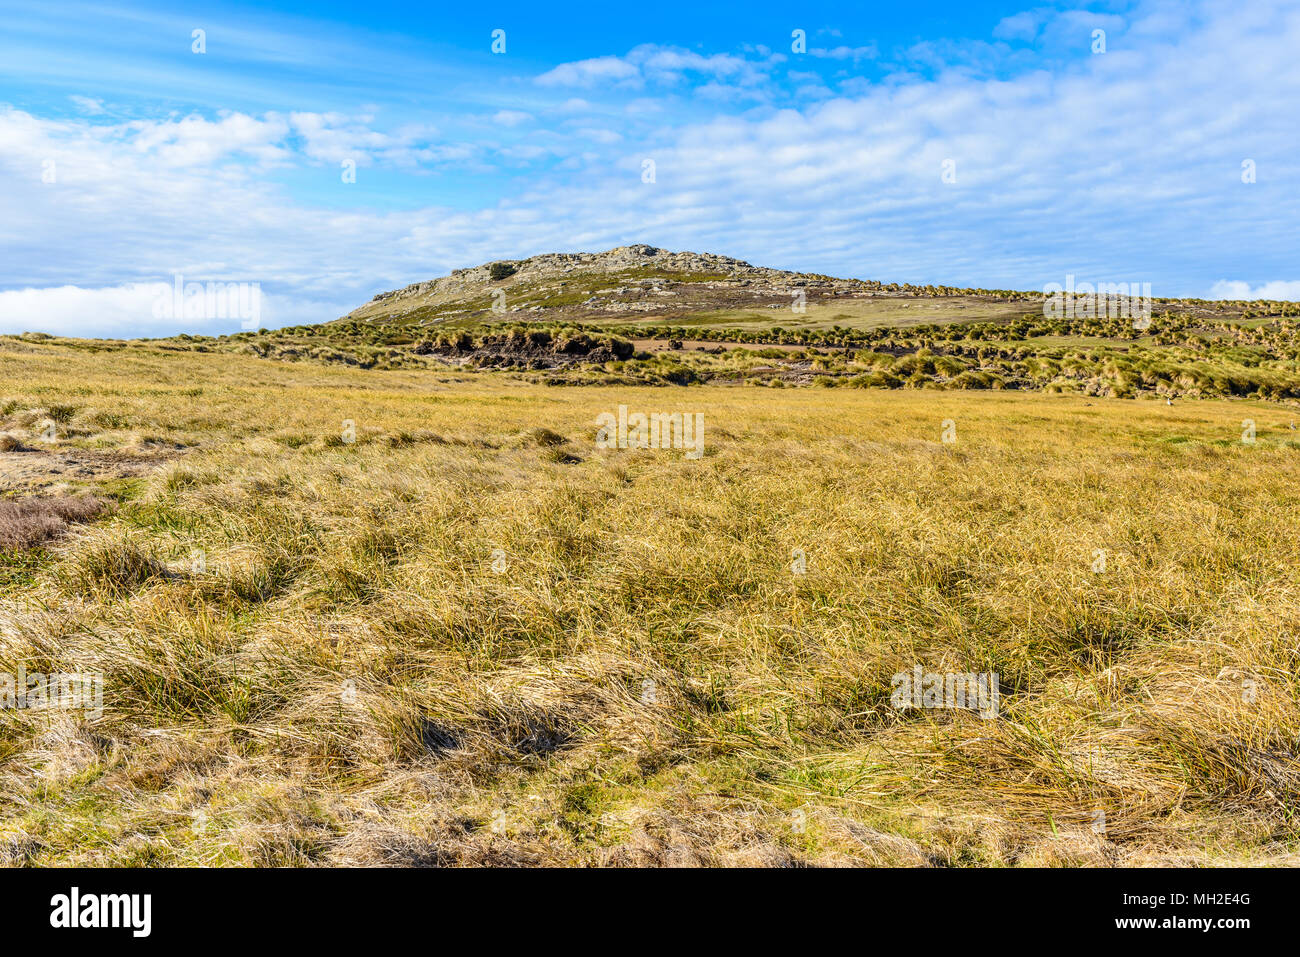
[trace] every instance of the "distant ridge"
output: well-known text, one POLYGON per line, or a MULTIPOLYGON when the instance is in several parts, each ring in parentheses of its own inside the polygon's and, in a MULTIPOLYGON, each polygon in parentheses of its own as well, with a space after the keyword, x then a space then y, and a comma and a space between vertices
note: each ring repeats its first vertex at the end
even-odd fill
POLYGON ((762 267, 734 257, 705 252, 673 251, 647 244, 631 244, 596 253, 546 253, 522 259, 494 261, 454 270, 448 275, 377 294, 371 301, 347 314, 342 320, 383 321, 440 321, 486 310, 496 289, 505 291, 511 313, 548 311, 555 308, 613 313, 661 311, 676 308, 694 310, 751 304, 767 307, 786 302, 799 290, 821 299, 835 297, 984 295, 1010 301, 1037 300, 1042 294, 1007 290, 974 290, 948 286, 895 284, 762 267))

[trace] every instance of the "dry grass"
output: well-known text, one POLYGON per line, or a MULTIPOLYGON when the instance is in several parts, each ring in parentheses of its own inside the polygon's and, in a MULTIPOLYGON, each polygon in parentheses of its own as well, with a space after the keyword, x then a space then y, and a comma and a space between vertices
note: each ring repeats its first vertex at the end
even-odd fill
POLYGON ((182 460, 120 488, 115 515, 64 542, 0 604, 0 670, 103 672, 104 715, 0 710, 0 841, 15 862, 101 864, 1221 864, 1296 862, 1300 538, 1294 534, 1300 474, 1289 409, 1257 403, 1155 403, 1033 395, 734 388, 548 389, 499 378, 285 366, 245 358, 126 350, 110 365, 59 347, 26 344, 22 354, 0 354, 0 379, 25 384, 12 409, 71 406, 70 423, 100 421, 108 442, 140 433, 197 448, 182 460), (919 664, 931 672, 998 672, 1002 710, 994 721, 950 710, 897 711, 890 704, 891 676, 919 664), (704 413, 706 455, 695 462, 674 451, 596 449, 595 417, 622 404, 636 410, 704 413), (1243 418, 1257 422, 1256 443, 1241 442, 1243 418), (807 574, 792 573, 792 550, 806 553, 807 574), (956 423, 956 444, 939 441, 946 419, 956 423))
POLYGON ((98 516, 105 508, 105 502, 92 496, 77 496, 59 495, 47 497, 33 497, 10 501, 0 500, 0 549, 18 549, 29 548, 57 537, 71 524, 86 522, 98 516))

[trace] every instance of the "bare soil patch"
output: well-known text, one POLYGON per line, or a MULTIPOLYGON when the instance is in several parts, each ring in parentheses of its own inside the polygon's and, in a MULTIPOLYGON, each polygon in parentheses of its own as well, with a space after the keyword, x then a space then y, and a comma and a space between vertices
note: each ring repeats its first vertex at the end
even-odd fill
POLYGON ((72 448, 52 449, 24 446, 20 450, 0 452, 0 492, 37 491, 66 483, 87 483, 143 475, 179 453, 173 449, 148 453, 72 448))

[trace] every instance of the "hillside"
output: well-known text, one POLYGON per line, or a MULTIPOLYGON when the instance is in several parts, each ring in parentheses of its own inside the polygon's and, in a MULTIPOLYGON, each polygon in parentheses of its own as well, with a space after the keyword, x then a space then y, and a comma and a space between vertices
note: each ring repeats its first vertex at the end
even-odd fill
POLYGON ((813 317, 801 314, 782 324, 794 328, 817 328, 819 313, 839 305, 866 319, 873 310, 862 308, 875 300, 949 298, 982 300, 988 307, 975 313, 980 319, 1012 315, 1011 302, 1042 297, 1008 291, 960 290, 943 287, 913 287, 758 267, 734 258, 707 253, 673 252, 646 245, 632 245, 594 254, 547 254, 516 261, 501 261, 455 271, 451 275, 380 294, 343 320, 422 326, 502 316, 493 310, 493 295, 499 290, 505 317, 616 323, 676 319, 711 319, 748 310, 765 310, 749 320, 770 321, 772 309, 790 312, 796 290, 802 290, 813 317))
POLYGON ((166 342, 165 348, 239 351, 269 359, 353 365, 365 369, 427 369, 448 375, 492 370, 546 384, 742 384, 870 388, 1005 389, 1070 393, 1093 396, 1185 398, 1229 396, 1291 401, 1300 397, 1300 303, 1150 299, 1148 322, 1138 322, 1110 303, 1077 297, 1052 301, 1038 292, 898 285, 757 267, 733 258, 634 245, 595 254, 547 254, 523 260, 488 263, 385 293, 334 322, 213 338, 182 335, 166 342))

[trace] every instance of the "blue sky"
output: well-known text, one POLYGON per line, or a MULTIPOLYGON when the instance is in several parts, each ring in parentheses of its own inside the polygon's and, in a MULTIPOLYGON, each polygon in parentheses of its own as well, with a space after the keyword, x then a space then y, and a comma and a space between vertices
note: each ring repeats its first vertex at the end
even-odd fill
POLYGON ((1150 281, 1154 295, 1300 298, 1300 2, 1138 2, 1080 4, 971 3, 901 4, 394 4, 390 3, 33 5, 0 3, 0 237, 0 330, 121 336, 238 331, 237 321, 156 318, 158 284, 184 279, 260 283, 266 326, 333 319, 381 291, 488 260, 637 243, 731 254, 764 265, 896 281, 1040 289, 1071 274, 1084 281, 1150 281), (505 31, 505 52, 493 52, 493 30, 505 31))

